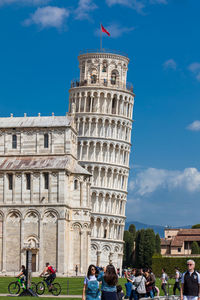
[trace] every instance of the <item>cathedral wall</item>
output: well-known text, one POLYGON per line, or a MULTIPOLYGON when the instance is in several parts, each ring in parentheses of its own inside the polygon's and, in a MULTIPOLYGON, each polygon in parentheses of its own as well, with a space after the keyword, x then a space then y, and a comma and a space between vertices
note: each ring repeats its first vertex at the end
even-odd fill
POLYGON ((71 154, 76 157, 77 149, 77 137, 75 132, 70 128, 48 128, 44 129, 38 129, 32 128, 0 129, 0 155, 39 155, 62 154, 71 154), (13 136, 15 136, 15 142, 13 142, 13 136))
POLYGON ((38 212, 30 211, 31 212, 27 213, 24 219, 24 241, 28 242, 29 239, 34 238, 37 242, 39 238, 39 219, 38 212))
POLYGON ((90 175, 77 162, 77 135, 74 122, 72 117, 49 117, 45 118, 35 117, 14 118, 12 115, 10 118, 1 118, 0 123, 0 162, 1 166, 0 175, 0 207, 2 216, 0 212, 0 274, 16 275, 21 265, 26 263, 26 250, 31 249, 34 256, 34 270, 36 275, 42 271, 47 261, 55 266, 59 275, 74 275, 74 270, 76 263, 80 267, 79 274, 85 274, 90 262, 90 230, 89 226, 90 220, 90 175), (21 124, 27 124, 28 128, 23 128, 21 124), (55 123, 59 127, 50 127, 55 123), (67 124, 61 128, 60 124, 67 124), (32 124, 37 124, 36 129, 32 124))
POLYGON ((4 237, 6 240, 6 269, 8 272, 12 271, 16 271, 20 269, 20 265, 21 261, 20 262, 21 254, 20 252, 21 248, 20 244, 21 240, 21 236, 20 232, 21 228, 21 221, 20 216, 17 212, 13 211, 8 216, 6 220, 6 236, 4 237))
POLYGON ((43 234, 44 238, 43 245, 43 252, 45 260, 45 262, 48 262, 58 268, 57 263, 57 242, 58 238, 57 233, 57 216, 52 212, 47 212, 45 215, 43 223, 43 234))

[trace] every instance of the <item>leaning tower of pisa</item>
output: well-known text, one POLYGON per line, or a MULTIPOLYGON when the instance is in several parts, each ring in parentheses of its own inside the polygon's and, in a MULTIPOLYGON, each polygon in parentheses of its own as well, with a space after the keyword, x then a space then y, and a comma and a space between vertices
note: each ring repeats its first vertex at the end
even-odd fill
POLYGON ((101 266, 104 266, 111 262, 118 268, 122 268, 123 246, 123 236, 125 221, 125 209, 127 198, 127 189, 129 170, 129 159, 131 144, 132 114, 134 102, 134 95, 132 86, 127 83, 127 74, 129 59, 126 55, 112 51, 103 52, 101 51, 85 51, 78 56, 80 72, 80 78, 71 83, 69 103, 69 112, 74 111, 78 134, 78 157, 81 164, 92 174, 91 199, 92 206, 91 221, 91 263, 101 266))

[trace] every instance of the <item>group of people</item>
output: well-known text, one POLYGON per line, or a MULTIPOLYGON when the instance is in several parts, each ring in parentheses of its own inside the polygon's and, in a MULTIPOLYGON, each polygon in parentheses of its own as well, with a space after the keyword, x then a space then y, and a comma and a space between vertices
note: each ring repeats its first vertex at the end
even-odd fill
MULTIPOLYGON (((127 278, 127 282, 125 285, 126 289, 126 293, 125 297, 122 288, 118 283, 118 275, 113 265, 109 265, 105 268, 99 272, 98 266, 90 265, 88 269, 88 273, 84 280, 84 284, 82 296, 82 300, 123 300, 121 299, 137 300, 141 298, 146 297, 154 298, 155 295, 159 296, 159 289, 156 285, 156 280, 155 276, 150 268, 144 269, 134 269, 130 272, 125 272, 125 277, 127 278), (101 292, 99 287, 101 282, 101 292)), ((192 260, 187 260, 187 271, 182 274, 177 266, 175 269, 175 283, 173 287, 174 296, 178 288, 181 300, 200 300, 200 275, 195 269, 195 262, 192 260)), ((167 288, 168 276, 164 268, 162 269, 161 284, 161 288, 167 297, 167 288)))
POLYGON ((121 300, 124 298, 124 294, 120 285, 118 285, 118 276, 114 266, 110 264, 102 270, 100 270, 94 265, 90 265, 88 269, 87 275, 84 280, 83 292, 82 295, 82 300, 100 300, 98 299, 105 300, 121 300), (99 287, 100 283, 101 281, 101 292, 99 287))
POLYGON ((159 290, 155 285, 156 280, 155 276, 150 268, 145 268, 147 269, 133 269, 130 274, 126 274, 127 282, 125 285, 126 289, 126 298, 129 299, 133 300, 137 300, 144 297, 148 297, 153 298, 156 293, 159 295, 159 290))
MULTIPOLYGON (((134 269, 130 272, 126 272, 127 283, 125 284, 126 290, 126 296, 124 297, 122 286, 118 284, 119 272, 116 272, 115 267, 111 264, 104 268, 100 269, 94 265, 91 264, 88 269, 87 276, 85 277, 82 295, 82 300, 121 300, 125 299, 134 300, 139 300, 140 298, 147 297, 154 298, 155 295, 159 296, 159 290, 156 286, 156 280, 155 276, 150 268, 146 269, 134 269), (100 288, 100 282, 101 284, 101 291, 100 288)), ((175 282, 173 290, 175 296, 177 288, 180 292, 180 296, 181 300, 200 300, 200 274, 195 269, 195 264, 194 260, 187 260, 187 271, 182 274, 176 266, 175 271, 175 282)), ((50 291, 52 288, 52 283, 56 277, 56 270, 47 262, 46 265, 40 276, 46 275, 46 283, 50 291)), ((164 267, 162 270, 161 287, 165 295, 167 295, 166 284, 167 286, 168 277, 164 267)), ((25 287, 25 282, 27 274, 26 268, 22 264, 21 272, 16 276, 20 278, 23 287, 25 287)))

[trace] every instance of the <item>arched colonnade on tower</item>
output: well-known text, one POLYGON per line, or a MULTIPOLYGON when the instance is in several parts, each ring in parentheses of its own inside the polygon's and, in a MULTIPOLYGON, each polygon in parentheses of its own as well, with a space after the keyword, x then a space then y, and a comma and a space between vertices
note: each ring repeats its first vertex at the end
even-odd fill
POLYGON ((87 141, 81 140, 83 141, 79 141, 78 146, 78 159, 82 161, 86 161, 101 162, 120 165, 127 166, 128 168, 129 164, 129 162, 130 146, 129 145, 112 142, 104 141, 93 140, 87 141))
POLYGON ((77 130, 80 137, 98 137, 115 139, 125 141, 129 143, 130 143, 131 139, 131 135, 132 123, 129 121, 123 121, 115 118, 103 117, 81 117, 78 119, 76 119, 77 130))
POLYGON ((72 103, 75 103, 76 111, 78 113, 93 113, 112 114, 125 117, 131 119, 132 119, 133 104, 134 104, 133 96, 126 93, 109 92, 103 91, 104 92, 96 91, 84 91, 84 93, 80 90, 75 92, 71 90, 70 97, 70 104, 69 111, 72 112, 72 106, 71 108, 72 103))
POLYGON ((127 191, 127 188, 129 171, 126 169, 114 167, 108 166, 110 167, 105 167, 104 165, 100 165, 96 166, 92 165, 83 165, 83 167, 89 171, 93 176, 92 177, 92 187, 101 187, 110 189, 115 190, 121 190, 125 192, 127 191))
POLYGON ((124 216, 125 215, 126 195, 127 194, 119 193, 105 193, 101 191, 92 190, 91 200, 92 206, 92 212, 95 213, 101 213, 111 215, 109 214, 116 215, 120 215, 124 216))
POLYGON ((93 237, 101 239, 122 240, 123 240, 124 222, 124 220, 122 219, 117 219, 110 217, 93 216, 91 219, 91 237, 93 237))

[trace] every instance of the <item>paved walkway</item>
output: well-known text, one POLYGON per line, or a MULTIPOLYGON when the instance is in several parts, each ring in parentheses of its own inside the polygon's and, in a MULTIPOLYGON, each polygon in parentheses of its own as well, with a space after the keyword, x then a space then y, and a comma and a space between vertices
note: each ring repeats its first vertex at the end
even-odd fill
MULTIPOLYGON (((39 296, 39 295, 37 296, 42 297, 47 298, 45 297, 51 298, 49 297, 54 298, 80 298, 81 300, 82 296, 80 295, 63 295, 55 296, 51 294, 49 295, 43 295, 39 296)), ((20 295, 1 294, 0 293, 0 297, 2 296, 11 297, 15 297, 20 295)))

